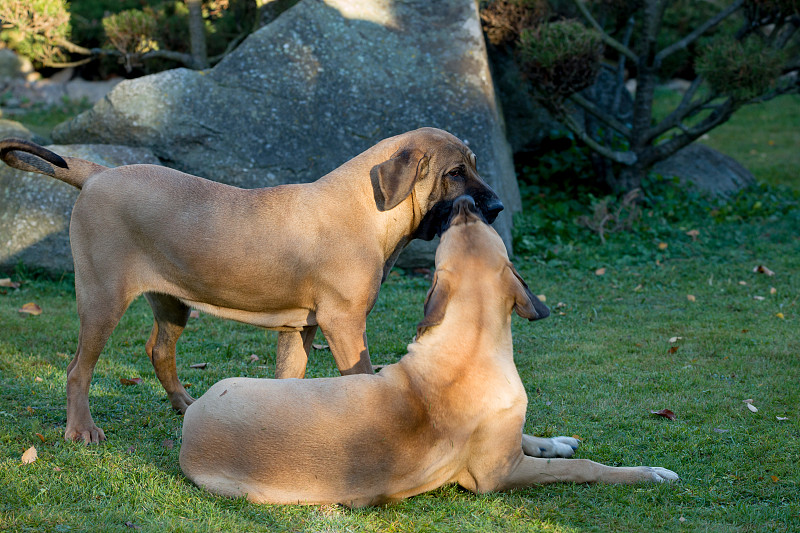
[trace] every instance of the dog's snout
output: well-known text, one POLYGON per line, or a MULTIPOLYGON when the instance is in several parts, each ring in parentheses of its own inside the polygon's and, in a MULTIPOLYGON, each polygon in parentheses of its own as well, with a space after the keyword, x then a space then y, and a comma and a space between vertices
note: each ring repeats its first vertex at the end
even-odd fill
POLYGON ((475 211, 476 208, 475 201, 471 196, 466 195, 462 195, 454 201, 454 208, 456 211, 460 211, 464 210, 469 211, 475 211))
POLYGON ((485 213, 484 213, 488 223, 492 223, 496 219, 499 214, 504 208, 503 204, 499 198, 492 198, 487 204, 485 208, 485 213))

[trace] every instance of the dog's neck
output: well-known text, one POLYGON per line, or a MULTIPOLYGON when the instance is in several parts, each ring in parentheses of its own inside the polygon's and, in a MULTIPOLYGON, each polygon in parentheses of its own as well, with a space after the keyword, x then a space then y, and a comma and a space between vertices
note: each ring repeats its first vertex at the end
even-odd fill
POLYGON ((511 328, 511 316, 507 312, 492 308, 496 303, 483 301, 482 295, 473 294, 461 299, 456 294, 448 304, 443 321, 438 325, 427 329, 409 347, 409 355, 413 355, 414 363, 427 368, 439 367, 448 368, 455 362, 463 361, 471 366, 494 365, 513 366, 513 348, 511 328))

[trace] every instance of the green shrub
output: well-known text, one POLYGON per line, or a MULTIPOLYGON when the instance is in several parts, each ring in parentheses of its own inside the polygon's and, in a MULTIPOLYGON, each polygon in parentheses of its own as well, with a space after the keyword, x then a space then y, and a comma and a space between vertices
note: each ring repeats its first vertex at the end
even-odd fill
POLYGON ((141 53, 158 49, 158 44, 155 40, 157 29, 157 22, 151 11, 127 10, 103 18, 102 23, 107 38, 111 45, 124 54, 141 53))
POLYGON ((721 94, 729 94, 739 100, 747 100, 762 94, 770 88, 780 75, 785 58, 783 53, 763 46, 754 36, 743 42, 725 39, 710 45, 697 61, 697 71, 704 77, 715 91, 721 94))
POLYGON ((523 30, 520 35, 518 49, 523 71, 527 77, 547 95, 565 98, 592 85, 599 71, 601 54, 603 49, 600 35, 577 21, 566 20, 551 23, 547 23, 523 30))
POLYGON ((0 19, 3 23, 4 29, 0 33, 0 39, 11 49, 37 63, 59 62, 66 60, 66 55, 55 43, 68 37, 70 33, 68 6, 65 0, 2 0, 0 4, 0 19))

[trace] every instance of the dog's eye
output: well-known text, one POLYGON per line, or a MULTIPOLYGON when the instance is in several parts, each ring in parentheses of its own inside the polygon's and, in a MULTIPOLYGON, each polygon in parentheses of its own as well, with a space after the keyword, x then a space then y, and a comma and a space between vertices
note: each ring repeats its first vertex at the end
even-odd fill
POLYGON ((463 167, 459 167, 452 169, 447 175, 448 177, 456 179, 463 178, 465 174, 464 169, 463 167))

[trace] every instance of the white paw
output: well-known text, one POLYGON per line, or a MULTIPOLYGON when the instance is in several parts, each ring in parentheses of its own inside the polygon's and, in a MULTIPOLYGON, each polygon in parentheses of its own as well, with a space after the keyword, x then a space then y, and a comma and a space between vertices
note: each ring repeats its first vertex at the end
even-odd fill
POLYGON ((650 476, 650 481, 657 482, 673 482, 679 480, 679 476, 674 472, 670 470, 664 468, 658 467, 646 467, 650 476))
POLYGON ((562 436, 551 438, 543 438, 524 435, 522 443, 524 452, 527 456, 546 458, 568 458, 573 456, 580 443, 577 439, 570 437, 562 436))

